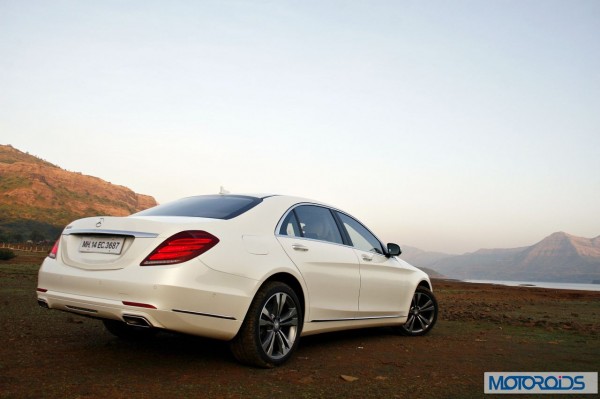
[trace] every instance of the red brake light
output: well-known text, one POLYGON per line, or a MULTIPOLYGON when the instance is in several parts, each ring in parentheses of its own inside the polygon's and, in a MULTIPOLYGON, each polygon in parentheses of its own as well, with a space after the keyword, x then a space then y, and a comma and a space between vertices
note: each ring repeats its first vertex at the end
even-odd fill
POLYGON ((167 239, 161 244, 141 262, 140 266, 162 265, 182 263, 198 256, 215 246, 220 240, 206 231, 185 231, 176 234, 167 239))
POLYGON ((48 255, 48 257, 52 259, 56 259, 57 255, 60 238, 55 242, 55 243, 52 249, 48 255))

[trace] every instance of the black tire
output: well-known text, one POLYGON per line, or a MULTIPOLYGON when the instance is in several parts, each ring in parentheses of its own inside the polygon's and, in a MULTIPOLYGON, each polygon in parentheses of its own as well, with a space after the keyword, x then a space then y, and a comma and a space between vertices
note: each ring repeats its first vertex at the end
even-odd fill
POLYGON ((286 362, 292 355, 298 344, 303 323, 303 314, 300 302, 295 292, 287 285, 281 282, 274 281, 267 283, 258 291, 251 304, 240 330, 236 336, 230 343, 231 350, 235 358, 242 363, 263 368, 270 368, 278 366, 286 362))
POLYGON ((156 329, 128 325, 124 322, 116 320, 111 320, 105 319, 103 323, 106 329, 112 334, 119 338, 130 341, 134 341, 145 340, 154 337, 156 333, 156 329))
POLYGON ((411 336, 421 336, 429 333, 436 323, 438 314, 438 303, 433 293, 425 287, 419 286, 415 291, 411 303, 408 318, 405 324, 397 328, 397 331, 404 335, 411 336))

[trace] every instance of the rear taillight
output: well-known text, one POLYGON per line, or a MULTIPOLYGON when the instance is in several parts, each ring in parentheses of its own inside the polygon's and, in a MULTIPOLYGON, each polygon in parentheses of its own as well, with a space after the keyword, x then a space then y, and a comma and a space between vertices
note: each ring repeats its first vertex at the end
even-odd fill
POLYGON ((204 231, 186 231, 175 234, 161 244, 141 262, 140 266, 164 265, 181 263, 187 261, 196 257, 207 251, 216 245, 220 241, 216 237, 204 231))
POLYGON ((52 259, 56 259, 58 250, 59 243, 60 237, 55 243, 50 252, 48 255, 48 257, 52 259))

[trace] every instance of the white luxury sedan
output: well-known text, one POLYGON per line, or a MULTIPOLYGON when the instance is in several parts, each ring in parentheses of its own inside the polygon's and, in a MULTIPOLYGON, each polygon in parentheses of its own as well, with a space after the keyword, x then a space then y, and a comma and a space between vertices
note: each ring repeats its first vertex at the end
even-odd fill
POLYGON ((40 268, 37 293, 40 306, 100 319, 110 332, 121 338, 142 339, 161 329, 230 341, 233 355, 241 362, 261 367, 275 367, 289 359, 298 344, 300 336, 338 330, 389 325, 404 335, 423 335, 431 330, 437 319, 438 307, 429 278, 425 273, 396 257, 402 252, 397 244, 384 244, 367 228, 352 216, 336 208, 308 199, 276 195, 228 195, 195 196, 168 203, 125 217, 92 217, 78 220, 67 226, 40 268))

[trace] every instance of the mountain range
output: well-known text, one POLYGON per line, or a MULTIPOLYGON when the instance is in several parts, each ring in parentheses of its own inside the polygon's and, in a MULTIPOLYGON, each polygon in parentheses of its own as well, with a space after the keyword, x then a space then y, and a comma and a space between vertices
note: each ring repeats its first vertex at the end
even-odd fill
MULTIPOLYGON (((0 145, 0 240, 53 240, 67 223, 79 218, 98 215, 124 216, 157 205, 153 197, 136 193, 126 187, 112 184, 99 178, 65 170, 51 163, 7 145, 0 145)), ((578 237, 557 231, 532 246, 504 249, 481 249, 475 252, 458 255, 427 251, 403 245, 402 258, 412 264, 426 270, 431 276, 464 279, 587 283, 600 282, 600 236, 593 238, 578 237)))
POLYGON ((409 247, 404 247, 402 258, 415 266, 430 269, 449 278, 462 279, 485 280, 532 281, 543 282, 600 283, 600 236, 593 238, 578 237, 562 232, 555 232, 532 246, 504 249, 481 249, 475 252, 461 255, 452 255, 425 251, 409 247))
POLYGON ((126 187, 112 184, 99 178, 65 170, 51 163, 7 145, 0 145, 0 239, 26 240, 32 238, 36 241, 43 239, 52 240, 58 235, 64 226, 73 220, 84 217, 98 215, 123 216, 157 205, 153 197, 136 193, 126 187))

